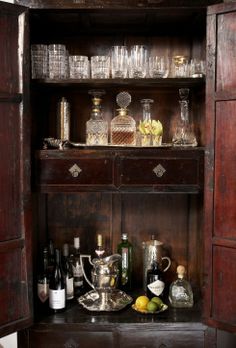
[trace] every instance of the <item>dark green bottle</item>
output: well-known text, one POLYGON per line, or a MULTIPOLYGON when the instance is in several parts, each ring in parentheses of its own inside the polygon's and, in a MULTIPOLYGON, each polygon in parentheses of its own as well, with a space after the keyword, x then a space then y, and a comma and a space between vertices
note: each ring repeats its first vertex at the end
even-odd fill
POLYGON ((133 248, 132 244, 128 241, 128 237, 126 233, 122 233, 122 239, 118 246, 117 251, 121 256, 121 261, 119 267, 119 286, 118 284, 119 289, 126 291, 128 291, 132 290, 132 274, 133 254, 133 248))

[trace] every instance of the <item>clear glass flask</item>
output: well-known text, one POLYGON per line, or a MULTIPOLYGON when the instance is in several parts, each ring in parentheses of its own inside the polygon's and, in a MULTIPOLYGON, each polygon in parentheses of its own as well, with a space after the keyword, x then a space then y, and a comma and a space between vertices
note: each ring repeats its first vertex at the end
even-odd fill
POLYGON ((176 146, 197 146, 197 142, 196 137, 194 133, 193 127, 190 122, 189 117, 189 99, 188 101, 189 89, 187 88, 182 88, 184 89, 179 89, 180 101, 179 100, 180 108, 180 117, 176 125, 174 134, 172 140, 173 145, 176 146))
POLYGON ((101 90, 90 90, 89 93, 92 97, 92 102, 93 102, 91 114, 91 118, 87 121, 86 126, 86 144, 89 145, 108 145, 108 122, 103 119, 102 114, 101 107, 101 103, 102 99, 101 98, 105 93, 105 91, 101 90))
POLYGON ((192 307, 193 305, 193 293, 191 285, 185 278, 185 267, 181 265, 180 264, 177 268, 178 279, 171 283, 169 291, 169 300, 172 307, 179 308, 192 307))

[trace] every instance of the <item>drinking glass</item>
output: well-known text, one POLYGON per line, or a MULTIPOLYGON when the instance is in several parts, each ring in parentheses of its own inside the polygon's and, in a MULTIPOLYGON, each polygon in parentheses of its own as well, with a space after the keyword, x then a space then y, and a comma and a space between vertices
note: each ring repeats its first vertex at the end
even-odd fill
POLYGON ((149 72, 149 77, 154 78, 165 78, 168 76, 169 72, 169 63, 168 58, 161 56, 150 56, 149 59, 149 66, 148 64, 149 72))
POLYGON ((197 59, 192 59, 190 63, 190 76, 195 78, 199 77, 203 77, 205 74, 205 61, 197 59))
POLYGON ((35 44, 31 45, 31 67, 32 77, 33 79, 46 78, 48 77, 48 49, 47 45, 39 44, 35 44))
POLYGON ((60 79, 67 78, 68 76, 68 53, 66 49, 65 45, 59 44, 52 44, 48 46, 49 54, 49 78, 54 79, 60 79))
POLYGON ((111 52, 111 70, 112 78, 125 78, 127 77, 128 69, 128 54, 127 47, 125 46, 113 46, 111 52))
POLYGON ((110 77, 110 57, 108 56, 92 56, 91 59, 91 77, 95 79, 105 79, 110 77))
POLYGON ((179 55, 181 56, 174 56, 173 59, 172 63, 173 71, 172 69, 173 77, 179 77, 183 78, 185 77, 189 77, 189 66, 187 57, 183 56, 179 55))
POLYGON ((87 56, 76 55, 73 55, 69 56, 69 72, 70 78, 74 78, 81 79, 89 78, 89 61, 87 56))
POLYGON ((132 46, 131 47, 129 61, 129 77, 132 78, 144 78, 146 77, 147 69, 147 50, 145 46, 141 45, 134 45, 132 46))

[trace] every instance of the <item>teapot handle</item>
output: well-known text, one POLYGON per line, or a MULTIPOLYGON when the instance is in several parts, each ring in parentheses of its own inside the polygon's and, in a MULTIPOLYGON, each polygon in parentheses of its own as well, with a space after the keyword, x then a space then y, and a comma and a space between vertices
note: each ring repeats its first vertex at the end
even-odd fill
POLYGON ((91 255, 81 254, 80 257, 80 262, 82 270, 83 275, 88 284, 94 289, 95 289, 94 285, 90 282, 86 275, 84 268, 83 258, 84 260, 84 258, 88 258, 89 263, 92 265, 93 265, 91 261, 91 255))
POLYGON ((168 265, 167 266, 163 271, 164 272, 166 272, 169 268, 171 265, 171 261, 169 257, 165 256, 161 258, 163 259, 161 260, 167 260, 168 261, 168 265))

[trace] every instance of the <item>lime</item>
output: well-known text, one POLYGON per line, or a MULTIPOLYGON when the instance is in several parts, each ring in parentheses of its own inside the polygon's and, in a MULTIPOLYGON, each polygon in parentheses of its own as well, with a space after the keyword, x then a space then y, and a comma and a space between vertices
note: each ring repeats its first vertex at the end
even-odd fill
POLYGON ((136 308, 139 310, 146 310, 147 306, 147 305, 149 302, 149 298, 147 296, 143 295, 141 296, 140 296, 136 299, 135 304, 136 308))
POLYGON ((164 303, 163 302, 160 298, 156 296, 155 298, 154 296, 151 300, 151 302, 153 302, 157 305, 157 309, 161 309, 162 308, 164 303))
POLYGON ((149 301, 147 305, 147 311, 150 312, 154 312, 158 310, 158 304, 152 301, 149 301))

